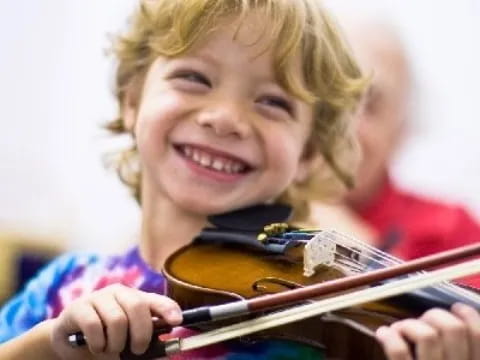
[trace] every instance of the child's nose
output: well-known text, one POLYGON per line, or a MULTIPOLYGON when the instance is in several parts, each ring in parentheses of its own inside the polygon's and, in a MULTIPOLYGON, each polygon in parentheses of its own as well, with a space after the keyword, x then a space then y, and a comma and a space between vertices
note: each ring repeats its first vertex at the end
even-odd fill
POLYGON ((224 137, 227 136, 233 136, 239 138, 245 138, 249 136, 251 132, 250 122, 245 118, 246 114, 240 110, 238 106, 231 104, 229 105, 218 106, 204 110, 197 117, 197 122, 200 126, 210 128, 216 135, 224 137))

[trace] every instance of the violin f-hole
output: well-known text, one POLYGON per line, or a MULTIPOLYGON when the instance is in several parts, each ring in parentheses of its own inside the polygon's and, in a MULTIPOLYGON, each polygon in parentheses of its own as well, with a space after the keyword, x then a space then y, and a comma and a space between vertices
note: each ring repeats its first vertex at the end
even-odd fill
POLYGON ((283 279, 278 278, 274 277, 266 277, 255 281, 252 285, 252 289, 256 292, 263 294, 271 294, 276 293, 287 290, 298 288, 303 286, 297 283, 283 279), (270 289, 273 285, 273 289, 271 291, 270 289), (279 290, 275 290, 275 288, 279 288, 279 290))

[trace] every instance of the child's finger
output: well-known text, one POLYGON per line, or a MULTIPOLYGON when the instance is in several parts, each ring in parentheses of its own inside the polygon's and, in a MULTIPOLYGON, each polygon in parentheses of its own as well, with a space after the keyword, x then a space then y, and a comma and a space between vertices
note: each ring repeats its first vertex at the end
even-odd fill
POLYGON ((383 327, 378 328, 376 334, 377 339, 379 340, 389 360, 412 360, 408 344, 397 331, 390 328, 386 326, 381 326, 383 327))
POLYGON ((131 291, 120 291, 115 293, 115 297, 125 313, 128 317, 128 321, 130 344, 131 351, 135 354, 141 354, 145 352, 150 342, 153 330, 152 317, 149 300, 143 297, 141 293, 132 289, 131 291))
POLYGON ((480 359, 480 315, 478 311, 471 307, 467 305, 461 303, 457 303, 452 306, 452 312, 464 321, 467 327, 470 353, 470 359, 480 359))
POLYGON ((182 319, 182 313, 180 308, 178 304, 174 301, 168 297, 152 293, 143 293, 147 297, 150 304, 150 308, 155 315, 160 316, 168 323, 173 326, 181 324, 182 319))
POLYGON ((106 345, 106 341, 101 318, 92 305, 90 303, 82 302, 75 305, 75 310, 70 313, 74 323, 79 327, 88 340, 88 345, 90 352, 97 354, 103 352, 106 345))
POLYGON ((426 322, 438 331, 439 331, 443 343, 443 347, 445 351, 445 360, 451 360, 470 359, 467 326, 462 320, 446 310, 436 308, 428 311, 419 318, 426 322))
MULTIPOLYGON (((121 306, 117 302, 114 296, 100 296, 92 299, 92 303, 102 322, 105 328, 106 338, 106 347, 104 348, 104 352, 109 353, 120 353, 124 348, 127 340, 128 328, 128 318, 121 306)), ((90 342, 90 338, 88 338, 88 342, 90 342)))
POLYGON ((398 332, 410 342, 414 343, 415 346, 416 360, 439 360, 443 359, 444 350, 439 331, 434 328, 425 322, 417 319, 407 319, 394 323, 391 327, 398 332))

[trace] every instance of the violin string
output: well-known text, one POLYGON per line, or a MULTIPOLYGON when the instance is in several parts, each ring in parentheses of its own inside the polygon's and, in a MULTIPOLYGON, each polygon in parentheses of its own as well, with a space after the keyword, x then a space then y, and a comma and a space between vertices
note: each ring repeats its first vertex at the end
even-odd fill
POLYGON ((452 284, 448 282, 444 282, 443 286, 449 286, 450 290, 451 290, 456 293, 460 296, 463 296, 468 299, 477 304, 480 304, 480 295, 474 292, 456 285, 452 284))
POLYGON ((354 237, 350 236, 334 231, 335 236, 339 239, 341 239, 344 243, 349 244, 347 243, 352 243, 356 246, 364 249, 370 254, 372 254, 379 258, 387 261, 386 265, 391 265, 399 262, 396 258, 389 254, 374 247, 369 244, 354 237))
POLYGON ((368 256, 368 254, 364 251, 354 248, 350 248, 352 249, 346 249, 352 254, 357 256, 350 256, 346 255, 339 251, 335 250, 335 255, 342 258, 347 258, 351 261, 356 263, 357 265, 362 267, 365 271, 366 270, 368 266, 365 262, 360 261, 360 258, 368 259, 370 263, 371 262, 377 263, 385 267, 389 265, 388 263, 383 262, 377 258, 376 257, 368 256))
POLYGON ((376 262, 387 266, 400 263, 400 261, 390 254, 380 250, 373 246, 369 244, 354 237, 350 236, 334 231, 333 232, 335 238, 340 240, 348 247, 348 243, 355 244, 352 246, 358 247, 365 250, 365 254, 364 257, 366 257, 370 260, 376 261, 376 262), (380 260, 385 260, 385 264, 378 261, 380 260))
MULTIPOLYGON (((347 243, 345 245, 345 240, 353 243, 357 246, 363 248, 367 251, 373 253, 383 259, 388 260, 384 263, 376 260, 372 257, 365 256, 370 260, 385 266, 388 266, 402 263, 403 261, 391 255, 381 251, 372 246, 353 237, 352 237, 339 233, 334 234, 343 240, 344 240, 344 245, 348 247, 347 243)), ((462 288, 447 282, 439 285, 439 287, 446 288, 456 293, 461 296, 464 296, 468 298, 473 301, 480 301, 480 296, 462 288)))
MULTIPOLYGON (((330 231, 333 235, 328 237, 329 240, 334 242, 337 245, 343 246, 348 250, 367 259, 371 262, 379 264, 384 267, 403 263, 403 261, 396 257, 380 250, 354 237, 343 234, 336 231, 330 231), (356 247, 365 250, 357 250, 356 247)), ((480 303, 480 295, 449 282, 445 282, 438 285, 437 287, 445 291, 450 291, 459 296, 470 300, 476 303, 480 303)), ((346 256, 336 251, 337 256, 345 257, 346 256)), ((357 265, 362 264, 366 269, 366 265, 357 261, 357 265)), ((421 271, 417 273, 423 273, 426 271, 421 271)), ((340 262, 346 265, 344 261, 340 262)), ((355 259, 349 259, 353 261, 355 259)))
MULTIPOLYGON (((348 252, 355 255, 359 258, 361 257, 367 259, 372 263, 376 263, 384 267, 385 267, 400 263, 399 259, 394 262, 395 258, 389 254, 385 253, 366 243, 357 239, 335 231, 321 231, 322 238, 331 241, 335 245, 341 246, 348 252), (382 259, 387 261, 382 262, 382 259)), ((351 261, 356 261, 358 265, 366 269, 366 264, 352 258, 351 261)), ((347 257, 346 255, 336 252, 335 254, 340 256, 347 257)), ((309 241, 303 241, 306 243, 309 241)))
POLYGON ((436 283, 480 272, 480 259, 471 261, 426 273, 419 274, 375 287, 348 293, 280 311, 249 320, 182 339, 177 339, 177 344, 172 352, 190 350, 246 335, 263 330, 301 320, 331 311, 339 310, 344 308, 393 296, 425 287, 431 286, 436 283))
MULTIPOLYGON (((333 230, 322 231, 323 238, 332 242, 336 245, 341 246, 349 252, 355 254, 358 258, 362 257, 372 263, 385 267, 403 263, 403 260, 376 248, 367 243, 356 238, 333 230)), ((439 290, 462 297, 476 303, 480 303, 480 295, 449 282, 445 282, 435 287, 439 290)), ((336 257, 341 257, 345 259, 342 261, 338 260, 340 266, 345 266, 348 270, 353 271, 352 263, 356 264, 355 271, 356 273, 360 267, 366 270, 367 265, 364 263, 351 257, 349 257, 336 251, 335 253, 336 257), (344 261, 347 257, 349 261, 344 261)), ((422 273, 426 271, 420 271, 417 273, 422 273)))
MULTIPOLYGON (((476 303, 480 303, 480 295, 476 294, 473 292, 456 285, 449 282, 445 282, 438 285, 437 288, 444 290, 450 291, 459 296, 463 297, 472 301, 476 303)), ((394 256, 381 251, 369 245, 358 240, 354 241, 355 245, 362 247, 364 244, 366 249, 371 250, 376 254, 384 255, 386 256, 381 256, 389 261, 384 265, 387 266, 404 263, 398 258, 394 257, 394 256)), ((345 235, 339 234, 342 238, 345 235)), ((426 271, 421 271, 418 273, 422 273, 426 271)), ((349 239, 352 240, 352 238, 349 239)))
MULTIPOLYGON (((386 267, 403 263, 404 261, 392 255, 378 249, 363 241, 351 236, 333 230, 323 232, 323 238, 326 239, 343 248, 348 252, 357 256, 348 256, 336 250, 335 253, 335 260, 338 265, 352 272, 357 273, 367 271, 367 264, 357 259, 361 257, 367 260, 371 263, 377 264, 382 267, 386 267)), ((480 295, 449 282, 444 282, 436 287, 437 290, 442 290, 448 294, 451 293, 469 300, 475 303, 480 303, 480 295)), ((416 273, 423 273, 426 271, 420 271, 416 273)))
MULTIPOLYGON (((351 270, 350 266, 351 267, 355 267, 361 271, 366 271, 366 264, 358 260, 351 256, 346 255, 336 250, 335 251, 335 257, 336 257, 335 261, 340 262, 344 264, 347 270, 351 270), (343 258, 341 259, 338 258, 343 258)), ((365 258, 365 253, 362 252, 354 248, 349 248, 348 246, 340 245, 345 251, 351 254, 361 256, 365 258)), ((309 240, 295 240, 295 242, 300 243, 307 244, 309 240)), ((371 257, 370 261, 374 262, 378 262, 378 259, 371 257)), ((382 267, 386 267, 388 264, 381 263, 382 267)), ((327 240, 332 241, 332 238, 327 240)))
MULTIPOLYGON (((334 244, 342 247, 351 253, 355 254, 358 259, 361 255, 364 259, 368 259, 371 263, 375 263, 385 267, 402 263, 401 260, 391 255, 381 251, 370 245, 353 237, 334 231, 328 232, 324 232, 323 237, 333 242, 334 244), (324 236, 328 234, 330 236, 324 236)), ((367 265, 354 258, 345 255, 336 250, 335 253, 337 264, 353 272, 359 272, 358 268, 366 270, 367 265)), ((452 292, 457 295, 468 299, 477 303, 480 301, 480 296, 462 288, 447 282, 436 287, 448 292, 452 292)))
POLYGON ((332 230, 328 235, 324 234, 328 240, 332 241, 336 245, 344 247, 348 251, 357 255, 357 259, 361 257, 367 259, 371 262, 376 263, 384 267, 391 265, 392 263, 390 260, 391 256, 369 245, 364 242, 337 232, 332 230))
POLYGON ((342 266, 346 268, 350 271, 353 272, 360 273, 364 272, 364 267, 353 262, 353 263, 349 260, 351 259, 336 259, 335 261, 337 264, 342 266))
MULTIPOLYGON (((352 261, 355 261, 360 264, 366 269, 368 265, 356 259, 362 258, 367 260, 371 263, 375 263, 381 265, 382 267, 386 267, 393 264, 392 262, 380 252, 376 252, 364 244, 360 243, 357 243, 352 246, 349 244, 338 244, 338 242, 334 242, 339 246, 341 246, 351 253, 357 256, 352 257, 352 261)), ((335 253, 338 254, 338 252, 335 253)))

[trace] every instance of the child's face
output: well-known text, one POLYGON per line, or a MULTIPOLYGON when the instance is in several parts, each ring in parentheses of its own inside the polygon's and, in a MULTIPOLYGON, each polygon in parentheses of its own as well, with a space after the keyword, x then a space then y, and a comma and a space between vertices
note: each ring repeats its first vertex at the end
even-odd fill
MULTIPOLYGON (((275 199, 286 189, 289 184, 306 176, 311 163, 302 158, 304 147, 310 134, 312 119, 312 107, 287 93, 275 80, 271 51, 265 51, 266 40, 257 41, 259 34, 252 21, 246 21, 234 40, 236 26, 223 26, 181 56, 173 58, 158 58, 152 65, 146 77, 141 100, 136 113, 134 108, 127 109, 125 116, 127 126, 133 126, 142 165, 142 198, 151 201, 166 199, 185 210, 204 215, 219 213, 275 199)), ((297 75, 302 77, 299 60, 297 75)))

